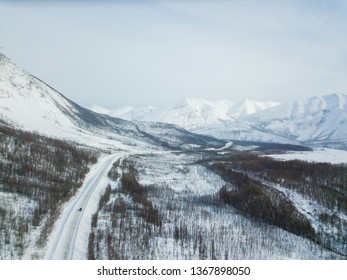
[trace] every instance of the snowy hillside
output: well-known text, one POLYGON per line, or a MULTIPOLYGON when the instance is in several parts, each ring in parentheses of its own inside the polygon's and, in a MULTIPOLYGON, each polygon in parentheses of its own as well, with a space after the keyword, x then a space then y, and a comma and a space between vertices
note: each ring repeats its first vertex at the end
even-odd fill
POLYGON ((307 99, 300 100, 285 104, 256 113, 247 117, 241 118, 241 121, 257 129, 257 132, 264 132, 269 134, 281 136, 291 140, 296 141, 310 145, 329 145, 343 148, 347 148, 347 95, 343 94, 331 94, 329 95, 312 97, 307 99))
POLYGON ((212 144, 221 145, 221 142, 210 138, 192 134, 174 125, 162 124, 152 124, 136 123, 123 120, 96 113, 84 108, 69 100, 39 79, 33 76, 20 68, 2 54, 0 54, 0 119, 10 125, 27 130, 34 131, 47 135, 82 142, 89 145, 99 145, 123 148, 129 145, 135 146, 142 145, 162 146, 174 148, 186 145, 199 145, 212 144))
POLYGON ((22 128, 26 128, 29 130, 34 130, 54 135, 58 132, 69 131, 76 128, 76 124, 77 119, 73 119, 73 114, 77 112, 72 103, 38 79, 27 73, 18 67, 2 54, 0 54, 0 117, 10 124, 14 124, 18 125, 22 128))
POLYGON ((149 107, 135 108, 128 106, 119 108, 113 111, 95 105, 90 109, 96 112, 110 115, 111 116, 118 117, 126 120, 170 123, 178 125, 192 131, 200 128, 217 125, 223 123, 232 122, 242 116, 248 115, 279 104, 274 102, 262 102, 247 100, 236 103, 228 100, 208 101, 203 99, 187 98, 173 105, 169 105, 162 108, 149 107))

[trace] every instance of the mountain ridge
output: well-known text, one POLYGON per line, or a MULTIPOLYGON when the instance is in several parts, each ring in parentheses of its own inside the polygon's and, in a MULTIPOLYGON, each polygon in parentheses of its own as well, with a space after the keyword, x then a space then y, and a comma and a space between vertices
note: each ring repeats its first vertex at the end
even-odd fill
POLYGON ((222 122, 233 121, 241 116, 247 115, 280 104, 272 101, 263 102, 250 100, 246 100, 239 102, 234 102, 230 100, 225 100, 211 101, 203 99, 193 98, 186 98, 171 105, 167 105, 160 108, 151 106, 135 108, 131 106, 125 106, 111 110, 103 108, 97 105, 92 106, 91 110, 132 121, 143 121, 171 123, 184 127, 185 129, 192 130, 209 125, 213 125, 222 122))
POLYGON ((172 124, 132 122, 97 113, 85 108, 70 100, 49 85, 19 67, 3 54, 0 55, 0 119, 4 122, 15 127, 31 131, 36 131, 45 135, 72 140, 78 142, 84 142, 84 144, 93 145, 98 142, 111 146, 123 147, 137 145, 145 145, 178 149, 198 145, 212 145, 223 146, 224 142, 213 138, 194 134, 172 124))
POLYGON ((242 102, 222 101, 213 102, 200 99, 186 99, 176 104, 159 109, 153 109, 146 115, 146 108, 135 108, 128 106, 126 112, 117 114, 123 111, 108 111, 108 114, 115 114, 121 118, 132 120, 164 122, 177 124, 192 132, 229 140, 239 140, 283 143, 347 149, 347 95, 342 93, 334 93, 325 95, 319 95, 281 104, 269 101, 265 102, 246 100, 242 102))

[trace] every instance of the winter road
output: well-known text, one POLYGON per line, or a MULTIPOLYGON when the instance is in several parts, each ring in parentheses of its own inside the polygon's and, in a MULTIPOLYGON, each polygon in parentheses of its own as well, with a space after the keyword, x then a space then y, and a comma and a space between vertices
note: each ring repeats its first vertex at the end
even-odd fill
POLYGON ((90 227, 91 216, 97 209, 100 192, 104 189, 107 183, 105 178, 107 178, 107 174, 115 161, 125 156, 125 153, 118 152, 120 153, 110 155, 103 158, 93 167, 86 177, 83 185, 78 192, 75 197, 72 198, 65 207, 60 217, 56 223, 55 227, 48 241, 47 250, 45 258, 48 259, 56 259, 60 260, 67 259, 86 259, 88 239, 90 227))

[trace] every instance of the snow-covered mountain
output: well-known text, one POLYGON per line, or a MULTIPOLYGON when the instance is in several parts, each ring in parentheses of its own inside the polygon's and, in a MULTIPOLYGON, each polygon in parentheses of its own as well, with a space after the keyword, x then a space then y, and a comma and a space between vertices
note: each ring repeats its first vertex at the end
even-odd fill
POLYGON ((12 126, 26 130, 35 131, 50 136, 68 139, 89 144, 102 143, 111 146, 121 147, 123 145, 151 145, 171 147, 211 144, 222 145, 221 141, 216 140, 211 138, 193 134, 177 126, 159 123, 139 123, 127 121, 102 114, 98 114, 82 107, 68 99, 48 85, 39 79, 28 73, 19 67, 4 55, 0 53, 0 121, 4 122, 12 126), (98 141, 95 141, 97 136, 98 141))
POLYGON ((241 117, 278 105, 276 102, 262 102, 247 100, 240 102, 233 102, 228 100, 208 101, 203 99, 187 98, 173 105, 166 106, 161 108, 151 107, 134 108, 129 106, 125 106, 112 111, 95 105, 90 109, 96 112, 105 114, 127 120, 135 121, 159 122, 176 124, 189 130, 193 131, 197 129, 204 128, 228 122, 232 122, 241 117))
POLYGON ((317 96, 288 103, 280 104, 273 102, 260 102, 247 100, 238 104, 231 101, 221 101, 213 102, 200 99, 186 99, 175 105, 162 108, 156 108, 152 107, 142 108, 123 107, 113 111, 94 106, 92 110, 130 120, 153 121, 158 122, 173 123, 183 127, 191 132, 214 136, 221 139, 272 142, 318 146, 326 146, 347 149, 347 95, 337 93, 323 96, 317 96))
POLYGON ((244 117, 240 118, 240 121, 247 124, 259 133, 266 133, 270 135, 276 135, 294 141, 311 145, 327 145, 347 148, 347 94, 338 93, 321 96, 316 96, 284 104, 244 117))

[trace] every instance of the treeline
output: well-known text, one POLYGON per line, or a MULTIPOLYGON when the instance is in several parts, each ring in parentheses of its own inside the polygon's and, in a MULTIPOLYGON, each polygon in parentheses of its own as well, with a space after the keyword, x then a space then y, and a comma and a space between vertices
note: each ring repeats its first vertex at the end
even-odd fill
MULTIPOLYGON (((37 227, 45 217, 45 224, 42 229, 40 242, 44 242, 45 238, 54 222, 59 206, 70 198, 82 184, 85 175, 88 171, 91 164, 96 163, 97 159, 97 151, 84 147, 77 147, 75 144, 56 139, 43 136, 33 133, 11 128, 4 125, 0 125, 0 192, 11 193, 31 199, 37 204, 32 213, 26 213, 30 220, 26 219, 26 225, 19 225, 17 230, 27 232, 33 227, 37 227)), ((17 235, 23 235, 23 232, 18 232, 17 235)))
POLYGON ((256 151, 271 152, 272 153, 277 150, 278 151, 312 151, 312 149, 306 146, 289 144, 273 143, 262 142, 252 141, 232 140, 233 144, 247 147, 252 146, 256 146, 256 151))
MULTIPOLYGON (((235 153, 229 158, 221 160, 222 162, 215 162, 214 167, 223 170, 237 170, 248 174, 252 174, 259 178, 270 181, 274 183, 282 184, 291 189, 296 191, 309 198, 315 200, 320 204, 328 208, 340 210, 347 212, 347 165, 336 165, 328 163, 313 163, 297 160, 283 161, 275 160, 269 157, 262 156, 249 152, 235 153)), ((228 172, 222 172, 225 174, 228 172)))
POLYGON ((231 205, 249 217, 259 219, 266 223, 277 226, 295 234, 303 236, 312 240, 315 240, 315 232, 307 218, 296 209, 293 204, 284 194, 277 190, 266 186, 258 181, 251 179, 247 176, 241 173, 230 171, 232 174, 232 182, 233 188, 228 189, 226 186, 222 187, 219 191, 219 196, 222 201, 231 205))

